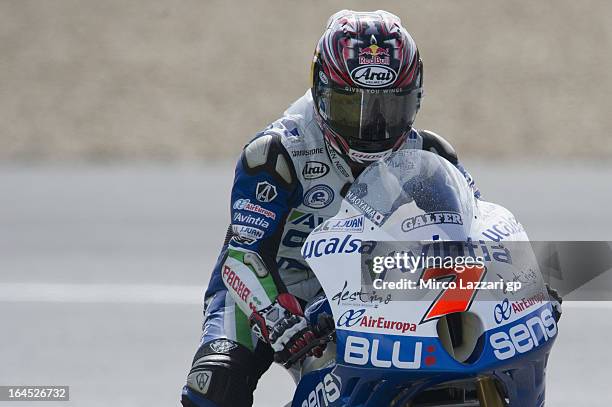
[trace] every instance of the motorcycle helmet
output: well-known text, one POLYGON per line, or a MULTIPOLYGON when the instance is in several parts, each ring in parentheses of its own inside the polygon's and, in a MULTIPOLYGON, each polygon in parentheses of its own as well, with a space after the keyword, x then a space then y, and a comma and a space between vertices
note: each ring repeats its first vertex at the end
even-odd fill
POLYGON ((312 93, 317 121, 323 132, 326 142, 350 164, 363 167, 374 161, 384 158, 401 145, 411 130, 422 96, 423 68, 416 45, 398 17, 385 11, 363 12, 344 10, 335 14, 329 19, 326 30, 318 42, 312 64, 312 93))

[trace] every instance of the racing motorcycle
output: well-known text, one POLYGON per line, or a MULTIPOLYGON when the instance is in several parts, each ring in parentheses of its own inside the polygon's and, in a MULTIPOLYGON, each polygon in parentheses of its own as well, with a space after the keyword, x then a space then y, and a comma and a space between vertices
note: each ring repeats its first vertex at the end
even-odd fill
POLYGON ((286 363, 298 385, 290 407, 354 406, 371 407, 470 406, 543 406, 545 398, 545 374, 547 359, 557 335, 558 318, 524 230, 509 211, 499 205, 476 199, 462 174, 446 160, 430 152, 419 150, 401 150, 365 169, 346 194, 338 213, 313 231, 304 244, 302 254, 318 278, 325 294, 316 298, 305 308, 305 315, 318 334, 318 339, 286 363), (322 358, 302 357, 315 346, 326 346, 322 358))

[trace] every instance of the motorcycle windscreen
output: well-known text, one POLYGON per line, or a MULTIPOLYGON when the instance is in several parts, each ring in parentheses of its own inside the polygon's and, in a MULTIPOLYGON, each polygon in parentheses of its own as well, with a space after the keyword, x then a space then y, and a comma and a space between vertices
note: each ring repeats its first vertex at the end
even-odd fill
POLYGON ((384 227, 385 231, 400 240, 430 239, 437 234, 439 239, 464 240, 469 232, 474 210, 474 201, 473 194, 464 177, 448 160, 430 152, 413 149, 402 149, 391 155, 388 159, 374 163, 361 174, 349 190, 345 199, 376 224, 384 227))

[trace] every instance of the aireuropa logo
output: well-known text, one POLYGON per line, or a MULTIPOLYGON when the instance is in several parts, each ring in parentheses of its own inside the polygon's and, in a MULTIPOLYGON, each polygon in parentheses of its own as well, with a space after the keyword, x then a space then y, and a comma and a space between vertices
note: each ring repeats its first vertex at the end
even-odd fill
POLYGON ((364 328, 372 328, 394 332, 398 333, 415 332, 417 328, 416 324, 405 321, 397 321, 388 319, 383 316, 373 317, 367 315, 365 309, 356 310, 352 309, 349 309, 338 318, 337 325, 339 327, 351 328, 357 325, 364 328))
POLYGON ((244 210, 264 215, 264 216, 272 219, 276 219, 276 214, 273 212, 264 208, 261 206, 250 202, 250 199, 237 199, 234 203, 233 208, 239 210, 244 210))
POLYGON ((366 310, 364 309, 357 310, 349 309, 338 318, 337 325, 339 327, 352 327, 356 325, 360 322, 364 315, 366 310))
POLYGON ((507 297, 501 302, 494 306, 494 317, 496 324, 500 324, 504 321, 510 319, 512 313, 512 309, 509 301, 507 297))

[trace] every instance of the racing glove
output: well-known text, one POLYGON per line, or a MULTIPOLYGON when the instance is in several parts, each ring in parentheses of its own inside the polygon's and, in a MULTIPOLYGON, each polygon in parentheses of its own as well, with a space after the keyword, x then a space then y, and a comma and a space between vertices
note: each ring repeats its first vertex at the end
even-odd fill
MULTIPOLYGON (((311 342, 315 339, 315 335, 305 318, 298 300, 292 295, 288 293, 281 293, 271 305, 259 311, 253 311, 249 319, 253 332, 262 340, 270 344, 275 353, 274 358, 277 363, 284 363, 303 349, 311 342)), ((321 356, 323 348, 317 347, 308 352, 308 355, 321 356)))

